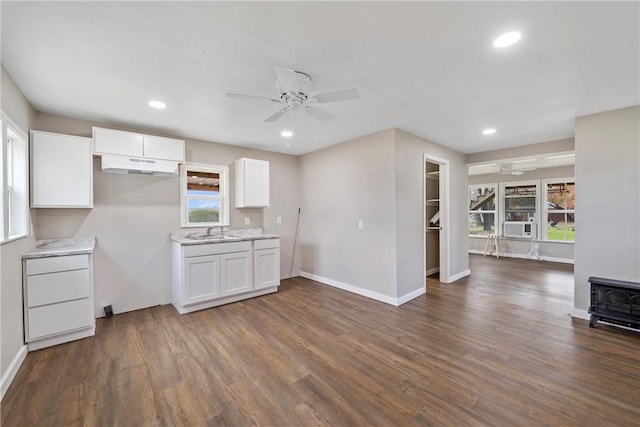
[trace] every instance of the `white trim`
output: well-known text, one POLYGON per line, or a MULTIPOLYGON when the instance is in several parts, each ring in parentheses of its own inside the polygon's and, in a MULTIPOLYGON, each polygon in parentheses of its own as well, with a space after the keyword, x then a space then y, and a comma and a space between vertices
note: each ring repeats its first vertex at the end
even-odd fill
POLYGON ((428 276, 432 275, 439 272, 440 270, 440 268, 438 267, 436 267, 425 271, 425 277, 428 276))
MULTIPOLYGON (((541 256, 537 259, 530 258, 527 254, 505 253, 501 252, 501 257, 506 257, 522 259, 526 259, 534 261, 538 261, 555 262, 567 264, 574 264, 574 260, 566 258, 560 258, 545 256, 541 256)), ((484 255, 484 251, 475 249, 469 249, 469 254, 475 254, 484 255)))
POLYGON ((426 288, 427 287, 423 286, 418 289, 407 294, 401 297, 396 299, 396 306, 399 306, 420 296, 425 294, 426 292, 426 288))
POLYGON ((443 283, 451 283, 470 275, 471 273, 470 269, 466 269, 466 270, 448 277, 446 281, 443 281, 443 283))
POLYGON ((4 396, 5 394, 16 375, 18 371, 25 359, 28 353, 28 349, 26 345, 23 345, 18 352, 12 361, 7 370, 0 380, 0 401, 4 396))
POLYGON ((399 306, 398 299, 389 296, 365 289, 351 285, 331 279, 325 277, 302 271, 300 271, 300 276, 323 284, 331 286, 369 298, 392 305, 399 306))
POLYGON ((585 310, 574 308, 573 308, 570 314, 572 318, 577 318, 586 320, 590 320, 590 314, 585 310))

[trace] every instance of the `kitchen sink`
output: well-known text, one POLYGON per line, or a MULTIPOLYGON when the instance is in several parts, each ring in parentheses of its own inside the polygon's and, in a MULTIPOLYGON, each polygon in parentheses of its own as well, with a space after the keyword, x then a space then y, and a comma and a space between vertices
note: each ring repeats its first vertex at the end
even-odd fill
POLYGON ((240 238, 234 236, 220 235, 209 235, 205 232, 193 232, 184 236, 188 239, 196 240, 217 241, 240 240, 240 238))

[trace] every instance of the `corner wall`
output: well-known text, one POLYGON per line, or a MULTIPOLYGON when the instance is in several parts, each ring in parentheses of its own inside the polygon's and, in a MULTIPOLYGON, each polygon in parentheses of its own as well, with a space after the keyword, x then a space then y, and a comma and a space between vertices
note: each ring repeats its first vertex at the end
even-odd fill
POLYGON ((576 166, 576 180, 580 186, 580 193, 576 198, 576 222, 574 306, 576 310, 587 311, 590 301, 590 288, 587 278, 592 276, 640 282, 640 107, 636 106, 577 118, 575 126, 576 166))
MULTIPOLYGON (((22 276, 22 254, 33 247, 35 243, 33 236, 23 238, 3 244, 0 249, 0 373, 2 392, 5 391, 26 352, 24 345, 23 317, 22 276)), ((34 122, 35 113, 9 74, 1 67, 1 106, 4 113, 19 127, 28 135, 29 130, 34 122)), ((32 217, 35 210, 31 210, 32 217)))

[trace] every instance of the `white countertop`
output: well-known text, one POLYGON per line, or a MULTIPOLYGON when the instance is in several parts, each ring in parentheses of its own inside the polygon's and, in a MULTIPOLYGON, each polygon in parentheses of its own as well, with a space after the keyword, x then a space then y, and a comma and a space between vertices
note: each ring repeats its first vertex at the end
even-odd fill
POLYGON ((95 246, 95 237, 89 237, 87 238, 50 239, 36 241, 36 247, 22 255, 22 259, 27 259, 78 254, 92 254, 95 246))
POLYGON ((214 230, 211 236, 204 238, 190 238, 189 235, 203 235, 206 233, 206 229, 201 229, 182 231, 171 233, 171 240, 183 245, 193 245, 219 243, 243 241, 248 241, 266 239, 277 239, 281 236, 273 234, 264 234, 262 228, 253 228, 251 229, 233 229, 225 230, 224 237, 219 236, 218 230, 214 230))

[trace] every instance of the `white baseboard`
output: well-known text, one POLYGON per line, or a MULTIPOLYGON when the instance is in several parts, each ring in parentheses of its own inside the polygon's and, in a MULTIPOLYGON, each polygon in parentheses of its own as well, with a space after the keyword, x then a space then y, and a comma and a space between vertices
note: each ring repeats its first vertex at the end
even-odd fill
POLYGON ((586 320, 590 320, 590 314, 585 310, 584 310, 573 308, 570 314, 571 316, 572 317, 586 320))
MULTIPOLYGON (((555 262, 569 264, 575 264, 573 259, 550 257, 546 256, 542 256, 536 260, 542 261, 555 262)), ((507 253, 501 253, 500 256, 502 257, 506 257, 524 259, 534 260, 525 254, 507 253)), ((484 251, 475 249, 469 249, 469 253, 475 254, 484 255, 484 251)), ((490 256, 495 256, 494 254, 490 256)))
POLYGON ((421 288, 411 292, 397 299, 397 304, 394 305, 398 306, 401 305, 422 295, 426 293, 426 286, 421 287, 421 288))
POLYGON ((365 289, 351 285, 311 273, 300 271, 300 276, 324 284, 344 290, 382 302, 392 305, 398 306, 407 302, 425 293, 426 289, 425 287, 409 293, 400 298, 394 298, 389 296, 365 289))
POLYGON ((3 398, 11 383, 15 377, 20 367, 24 361, 28 353, 28 349, 26 345, 23 345, 18 352, 9 366, 7 370, 0 380, 0 400, 3 398))
POLYGON ((470 275, 471 273, 470 268, 459 273, 449 276, 448 280, 444 283, 451 283, 456 281, 462 278, 470 275))

